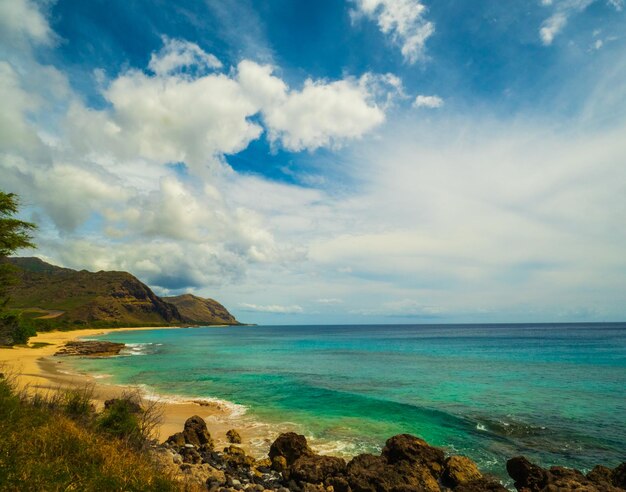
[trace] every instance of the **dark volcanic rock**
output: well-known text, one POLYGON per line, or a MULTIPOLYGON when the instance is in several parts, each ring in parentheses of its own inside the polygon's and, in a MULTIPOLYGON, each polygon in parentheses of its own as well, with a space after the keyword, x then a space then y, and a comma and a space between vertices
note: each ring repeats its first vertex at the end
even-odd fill
POLYGON ((313 451, 309 447, 305 437, 292 432, 280 434, 271 446, 269 452, 269 456, 272 461, 278 456, 282 456, 285 458, 288 468, 297 459, 304 455, 312 455, 313 451))
POLYGON ((582 492, 617 492, 623 489, 615 478, 619 467, 612 471, 606 467, 596 466, 586 477, 579 470, 556 466, 546 470, 530 462, 525 457, 517 457, 507 461, 507 470, 509 474, 515 481, 515 486, 518 491, 529 492, 553 492, 575 490, 582 492))
POLYGON ((431 446, 423 440, 409 434, 399 434, 388 439, 385 446, 382 451, 382 455, 391 464, 401 461, 405 461, 412 464, 423 465, 427 467, 436 478, 440 476, 443 469, 445 455, 442 450, 431 446))
POLYGON ((356 457, 348 463, 346 474, 347 481, 354 492, 389 492, 412 491, 423 491, 436 492, 440 490, 438 483, 427 468, 423 466, 416 466, 405 459, 391 464, 382 456, 376 456, 369 454, 363 454, 356 457))
POLYGON ((59 350, 53 355, 58 356, 82 356, 101 357, 118 355, 125 346, 123 343, 116 343, 105 341, 69 341, 59 350))
POLYGON ((480 479, 471 481, 463 483, 454 488, 454 492, 508 492, 508 490, 500 483, 496 481, 485 478, 480 479))
POLYGON ((547 472, 540 467, 530 462, 523 456, 519 456, 508 460, 506 466, 508 474, 515 482, 516 490, 527 489, 534 492, 542 490, 547 484, 547 472))
POLYGON ((617 467, 616 467, 612 474, 612 482, 614 486, 624 489, 626 489, 626 462, 624 462, 617 467))
POLYGON ((199 416, 196 415, 188 418, 184 425, 183 436, 186 444, 192 444, 198 448, 203 447, 213 450, 213 441, 207 428, 205 421, 199 416))
POLYGON ((229 442, 235 444, 240 444, 242 441, 240 434, 235 429, 231 429, 227 431, 226 436, 229 442))
POLYGON ((338 457, 314 455, 304 454, 294 461, 289 470, 289 478, 297 481, 315 484, 321 483, 330 478, 342 474, 346 468, 346 464, 344 460, 338 457))
POLYGON ((460 484, 478 480, 482 478, 482 475, 478 469, 477 465, 470 459, 464 456, 451 456, 445 460, 444 470, 442 477, 442 482, 449 487, 453 488, 460 484))

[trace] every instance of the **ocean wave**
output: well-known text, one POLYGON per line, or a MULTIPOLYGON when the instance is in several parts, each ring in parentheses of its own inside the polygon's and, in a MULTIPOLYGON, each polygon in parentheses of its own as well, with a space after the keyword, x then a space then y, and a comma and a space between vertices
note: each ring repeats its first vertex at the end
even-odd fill
POLYGON ((160 346, 163 344, 147 343, 126 343, 124 348, 120 352, 120 356, 141 356, 148 355, 152 354, 156 352, 156 347, 160 346))
MULTIPOLYGON (((201 397, 167 394, 161 393, 146 385, 136 385, 141 391, 144 398, 148 400, 171 404, 197 404, 201 406, 209 406, 226 411, 229 419, 243 416, 248 410, 246 406, 218 398, 210 397, 201 397)), ((210 420, 210 417, 204 420, 210 420)))

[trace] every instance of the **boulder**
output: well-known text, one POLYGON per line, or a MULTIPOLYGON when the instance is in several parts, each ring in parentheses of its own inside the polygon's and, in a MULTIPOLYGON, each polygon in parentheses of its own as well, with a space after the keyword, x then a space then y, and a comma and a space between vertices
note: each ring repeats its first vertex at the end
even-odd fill
POLYGON ((288 432, 279 435, 279 436, 270 447, 269 454, 270 460, 271 458, 273 463, 276 456, 282 456, 285 458, 287 466, 291 466, 291 464, 303 455, 312 455, 313 451, 309 447, 305 437, 292 432, 288 432))
POLYGON ((586 478, 591 481, 595 484, 601 486, 607 486, 612 485, 612 478, 613 470, 605 466, 597 465, 591 471, 587 473, 586 478))
POLYGON ((213 441, 207 428, 205 421, 200 417, 196 415, 189 418, 184 425, 183 436, 186 444, 192 444, 198 448, 213 450, 213 441))
POLYGON ((172 435, 166 440, 165 444, 177 448, 181 448, 185 446, 185 438, 182 432, 179 432, 172 435))
POLYGON ((274 457, 271 462, 271 468, 275 471, 282 473, 286 472, 288 469, 287 462, 285 457, 281 455, 277 455, 279 456, 274 456, 274 457))
POLYGON ((470 459, 464 456, 451 456, 445 460, 443 473, 441 479, 444 484, 452 488, 463 483, 469 482, 481 479, 482 475, 478 469, 477 465, 470 459))
POLYGON ((227 431, 226 436, 229 442, 233 444, 241 444, 242 440, 240 434, 235 429, 231 429, 227 431))
POLYGON ((431 446, 423 440, 409 434, 400 434, 388 439, 381 455, 391 464, 397 463, 403 461, 416 465, 422 465, 428 468, 435 478, 439 478, 443 470, 444 460, 445 456, 442 450, 431 446))
POLYGON ((353 492, 389 492, 416 491, 439 492, 440 488, 436 480, 426 466, 410 462, 406 460, 401 460, 390 464, 385 457, 368 454, 363 454, 356 457, 348 463, 346 470, 346 478, 353 492))
POLYGON ((326 480, 337 475, 343 474, 346 468, 346 464, 344 460, 338 457, 314 455, 304 454, 294 461, 289 468, 289 478, 301 482, 316 484, 322 483, 326 480))
POLYGON ((540 467, 530 462, 523 456, 518 456, 508 460, 506 466, 509 476, 514 480, 516 489, 519 491, 525 489, 531 492, 539 492, 547 485, 548 479, 547 472, 540 467))
POLYGON ((225 462, 233 468, 242 467, 244 466, 248 468, 254 464, 255 460, 251 457, 246 455, 245 451, 241 448, 237 446, 232 445, 225 448, 223 458, 225 462))
POLYGON ((617 466, 614 470, 612 474, 612 482, 614 486, 621 488, 626 490, 626 461, 617 466))
POLYGON ((558 466, 554 466, 547 470, 531 463, 525 457, 517 457, 507 461, 507 470, 509 474, 515 481, 515 486, 518 491, 531 492, 554 492, 570 490, 575 490, 581 492, 618 492, 620 488, 615 481, 615 470, 610 474, 612 483, 607 481, 608 473, 606 467, 596 467, 586 476, 578 470, 558 466))
POLYGON ((508 490, 499 482, 495 480, 491 480, 487 478, 479 478, 481 479, 474 480, 467 482, 462 483, 454 488, 454 492, 508 492, 508 490))

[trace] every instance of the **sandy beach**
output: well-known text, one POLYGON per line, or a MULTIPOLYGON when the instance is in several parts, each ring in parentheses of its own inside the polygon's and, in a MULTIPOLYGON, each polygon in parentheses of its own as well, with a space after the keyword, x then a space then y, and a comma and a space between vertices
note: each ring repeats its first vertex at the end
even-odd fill
MULTIPOLYGON (((57 331, 40 333, 30 339, 28 346, 8 348, 0 348, 0 371, 15 376, 19 387, 31 392, 44 392, 57 391, 69 388, 90 386, 94 387, 94 402, 97 407, 102 407, 105 400, 121 396, 124 392, 137 391, 137 388, 105 383, 92 375, 77 373, 65 362, 64 357, 54 357, 55 353, 68 341, 105 334, 113 331, 171 329, 171 327, 155 328, 100 329, 88 329, 69 331, 57 331)), ((239 431, 243 439, 242 447, 248 452, 254 455, 263 454, 269 446, 269 437, 266 429, 250 421, 237 420, 228 406, 218 402, 180 399, 175 401, 154 395, 149 397, 157 400, 162 411, 162 420, 158 430, 158 438, 161 442, 171 435, 182 430, 185 420, 194 415, 199 415, 207 421, 211 433, 218 447, 228 445, 225 435, 228 429, 235 428, 239 431)))

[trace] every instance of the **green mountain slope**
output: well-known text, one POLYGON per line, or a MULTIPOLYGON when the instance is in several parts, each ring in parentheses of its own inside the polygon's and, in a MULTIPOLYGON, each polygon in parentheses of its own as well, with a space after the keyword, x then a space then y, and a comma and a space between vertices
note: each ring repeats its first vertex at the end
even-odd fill
MULTIPOLYGON (((53 266, 37 258, 8 258, 9 262, 16 267, 19 280, 16 285, 11 287, 10 294, 9 308, 21 311, 38 324, 47 324, 51 327, 107 326, 158 326, 188 324, 188 323, 223 324, 222 320, 209 322, 202 318, 193 321, 183 316, 176 306, 163 300, 154 294, 151 289, 129 273, 113 271, 89 272, 85 270, 79 271, 53 266)), ((236 320, 222 307, 224 313, 235 321, 227 324, 237 324, 236 320)))
POLYGON ((181 315, 187 322, 201 324, 225 324, 230 325, 239 323, 226 309, 223 305, 212 299, 207 299, 195 296, 191 294, 185 294, 174 297, 163 297, 162 299, 167 302, 176 306, 181 315))

